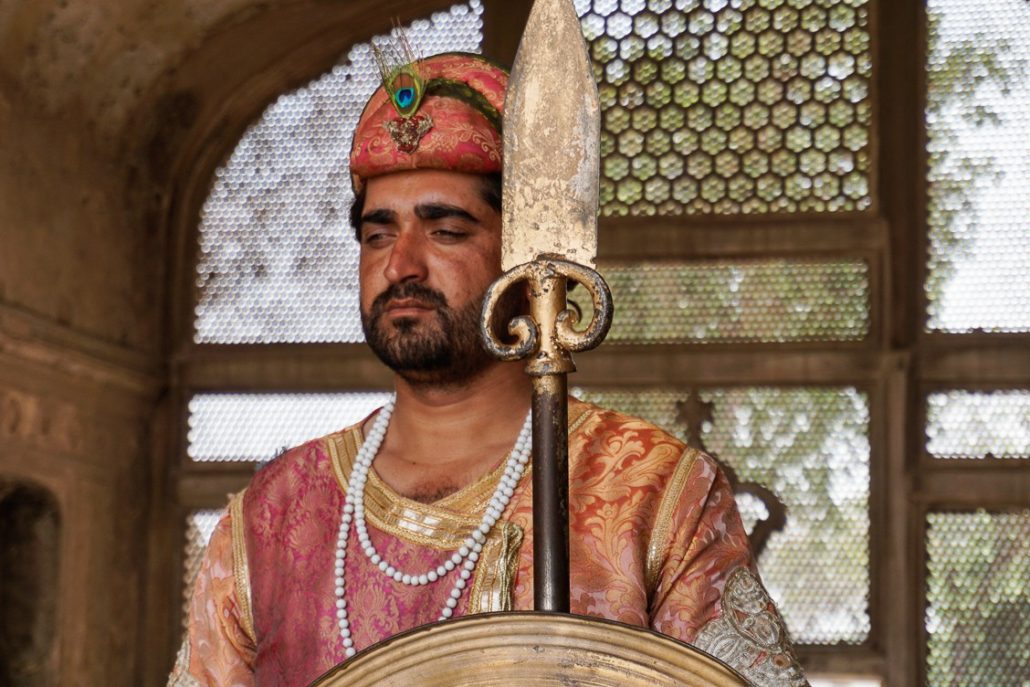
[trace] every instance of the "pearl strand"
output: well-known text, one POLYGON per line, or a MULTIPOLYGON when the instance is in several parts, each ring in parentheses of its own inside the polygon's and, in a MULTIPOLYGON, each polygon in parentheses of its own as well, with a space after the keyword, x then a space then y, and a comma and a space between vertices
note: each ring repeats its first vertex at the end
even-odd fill
POLYGON ((487 506, 480 524, 453 554, 442 564, 423 573, 412 574, 401 571, 384 559, 376 550, 369 537, 364 516, 364 488, 371 465, 381 447, 395 404, 394 396, 381 409, 355 459, 349 481, 337 540, 334 571, 337 621, 345 654, 350 657, 356 654, 347 611, 345 568, 350 527, 353 521, 361 548, 368 560, 384 574, 397 582, 410 586, 421 586, 434 583, 460 567, 459 575, 437 620, 443 620, 451 617, 473 573, 487 535, 505 510, 529 461, 531 449, 531 414, 527 417, 506 463, 505 471, 487 506))

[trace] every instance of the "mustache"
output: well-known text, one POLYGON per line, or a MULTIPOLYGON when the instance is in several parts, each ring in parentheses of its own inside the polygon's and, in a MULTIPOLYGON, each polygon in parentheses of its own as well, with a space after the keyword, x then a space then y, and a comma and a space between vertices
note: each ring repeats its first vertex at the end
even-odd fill
POLYGON ((414 299, 441 310, 448 309, 447 300, 443 294, 427 286, 414 282, 402 282, 390 286, 375 298, 370 309, 373 320, 382 315, 388 303, 393 300, 414 299))

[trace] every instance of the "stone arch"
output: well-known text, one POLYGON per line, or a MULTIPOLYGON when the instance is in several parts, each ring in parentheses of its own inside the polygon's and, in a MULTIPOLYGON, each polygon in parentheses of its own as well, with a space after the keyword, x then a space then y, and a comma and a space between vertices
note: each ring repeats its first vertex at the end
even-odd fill
POLYGON ((56 635, 60 531, 60 518, 56 500, 50 491, 33 483, 11 479, 0 475, 0 684, 15 687, 53 684, 55 677, 53 659, 56 635))
POLYGON ((169 239, 168 311, 171 319, 166 323, 169 339, 179 341, 191 326, 190 312, 197 227, 200 210, 210 190, 216 168, 231 154, 244 132, 282 94, 308 83, 333 67, 350 46, 389 30, 394 22, 403 23, 452 6, 461 0, 362 0, 327 5, 314 0, 281 6, 277 5, 228 27, 203 43, 178 66, 173 77, 152 94, 149 108, 141 109, 154 116, 146 128, 148 140, 142 142, 145 165, 158 190, 154 199, 164 207, 154 207, 169 239), (223 61, 229 65, 230 72, 213 70, 210 66, 223 61))

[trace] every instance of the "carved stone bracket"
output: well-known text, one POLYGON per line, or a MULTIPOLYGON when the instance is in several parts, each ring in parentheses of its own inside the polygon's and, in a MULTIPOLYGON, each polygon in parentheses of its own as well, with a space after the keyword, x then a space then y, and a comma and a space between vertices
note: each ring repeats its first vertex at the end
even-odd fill
POLYGON ((769 538, 774 532, 782 530, 786 523, 787 508, 777 495, 765 486, 757 482, 740 480, 733 467, 708 450, 704 445, 703 436, 704 425, 714 422, 714 404, 703 400, 695 387, 691 387, 687 399, 677 403, 678 419, 686 429, 686 441, 688 445, 704 452, 716 460, 725 473, 735 494, 746 493, 762 502, 769 515, 765 518, 757 521, 749 535, 750 544, 755 557, 759 556, 767 544, 769 538))

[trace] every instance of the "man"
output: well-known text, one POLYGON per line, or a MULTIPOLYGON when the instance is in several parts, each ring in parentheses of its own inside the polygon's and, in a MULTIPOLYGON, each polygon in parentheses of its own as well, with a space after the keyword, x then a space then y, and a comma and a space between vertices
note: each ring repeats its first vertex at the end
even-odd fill
MULTIPOLYGON (((175 685, 304 685, 355 652, 409 628, 440 619, 484 611, 532 609, 532 493, 528 475, 530 386, 521 364, 492 360, 479 343, 478 322, 484 291, 500 273, 500 116, 508 74, 477 55, 449 54, 425 59, 407 72, 392 71, 366 107, 355 134, 350 164, 357 196, 351 218, 359 240, 362 320, 368 344, 396 374, 396 399, 360 424, 289 451, 259 472, 216 529, 198 577, 190 613, 190 629, 171 679, 175 685)), ((759 581, 728 483, 713 461, 648 423, 572 400, 569 407, 571 612, 646 626, 707 649, 759 685, 805 685, 779 617, 759 581)))

